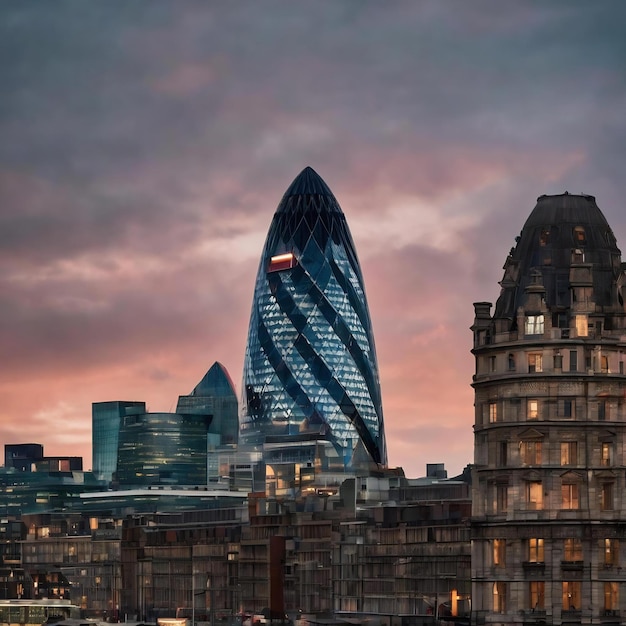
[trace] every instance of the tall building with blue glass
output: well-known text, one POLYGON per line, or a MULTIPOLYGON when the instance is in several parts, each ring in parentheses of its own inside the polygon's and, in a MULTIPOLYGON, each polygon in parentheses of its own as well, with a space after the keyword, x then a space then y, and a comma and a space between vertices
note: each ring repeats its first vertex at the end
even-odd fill
POLYGON ((244 363, 240 433, 242 442, 263 444, 265 461, 297 457, 302 450, 319 448, 320 442, 333 451, 336 464, 349 471, 358 461, 386 465, 387 458, 378 369, 373 335, 362 275, 355 248, 344 214, 328 186, 314 170, 308 167, 299 174, 286 191, 274 215, 260 261, 255 287, 244 363))

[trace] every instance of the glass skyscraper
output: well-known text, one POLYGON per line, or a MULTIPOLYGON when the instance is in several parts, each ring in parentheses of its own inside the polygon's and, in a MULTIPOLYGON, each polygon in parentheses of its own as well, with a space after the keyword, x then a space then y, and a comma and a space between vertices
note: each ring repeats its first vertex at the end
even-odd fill
POLYGON ((330 443, 343 467, 349 470, 358 459, 386 465, 387 458, 378 370, 372 329, 361 272, 354 245, 344 214, 330 189, 314 170, 307 167, 296 178, 284 194, 271 223, 257 274, 244 364, 242 410, 240 418, 241 438, 243 442, 262 444, 269 448, 292 442, 292 453, 322 441, 330 443))
POLYGON ((107 401, 92 403, 92 454, 93 472, 99 480, 111 481, 117 468, 119 437, 120 427, 125 416, 145 413, 146 407, 145 402, 129 401, 107 401))

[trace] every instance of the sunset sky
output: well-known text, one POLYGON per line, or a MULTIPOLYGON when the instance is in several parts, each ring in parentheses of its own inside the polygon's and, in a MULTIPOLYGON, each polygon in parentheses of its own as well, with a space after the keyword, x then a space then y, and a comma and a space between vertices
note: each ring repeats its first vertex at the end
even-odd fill
POLYGON ((91 402, 111 400, 145 400, 152 411, 173 411, 179 394, 188 394, 216 360, 224 364, 239 389, 254 280, 265 237, 282 194, 304 166, 312 166, 332 189, 346 215, 362 265, 378 353, 390 465, 403 467, 408 477, 424 476, 426 463, 444 462, 451 477, 473 460, 472 323, 474 301, 496 301, 505 258, 539 194, 592 193, 626 251, 626 2, 619 0, 515 1, 207 0, 2 0, 0 12, 0 444, 39 442, 48 455, 83 455, 85 468, 91 468, 91 402))

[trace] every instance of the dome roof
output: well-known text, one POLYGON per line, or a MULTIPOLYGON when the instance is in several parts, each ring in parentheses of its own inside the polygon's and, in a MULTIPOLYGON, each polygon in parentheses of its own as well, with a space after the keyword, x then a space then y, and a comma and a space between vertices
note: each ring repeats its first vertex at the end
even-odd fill
POLYGON ((550 311, 565 311, 571 307, 571 265, 591 265, 592 287, 592 296, 596 306, 609 307, 617 305, 617 295, 616 282, 621 272, 621 253, 617 246, 616 239, 605 217, 597 205, 594 197, 589 195, 573 195, 566 192, 559 195, 542 195, 524 225, 515 247, 511 249, 504 266, 505 274, 501 282, 502 290, 496 304, 495 317, 515 319, 518 308, 525 305, 530 284, 545 289, 545 304, 550 311))

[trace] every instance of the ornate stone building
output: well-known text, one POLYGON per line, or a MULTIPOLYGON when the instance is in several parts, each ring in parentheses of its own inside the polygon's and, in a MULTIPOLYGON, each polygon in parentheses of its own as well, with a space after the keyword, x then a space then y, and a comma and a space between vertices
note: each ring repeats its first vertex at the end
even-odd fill
POLYGON ((592 196, 566 194, 540 197, 505 261, 501 292, 492 315, 490 303, 476 302, 473 329, 476 370, 472 383, 475 390, 475 460, 472 503, 472 624, 626 624, 626 531, 625 467, 626 321, 624 303, 624 268, 614 234, 592 196))

